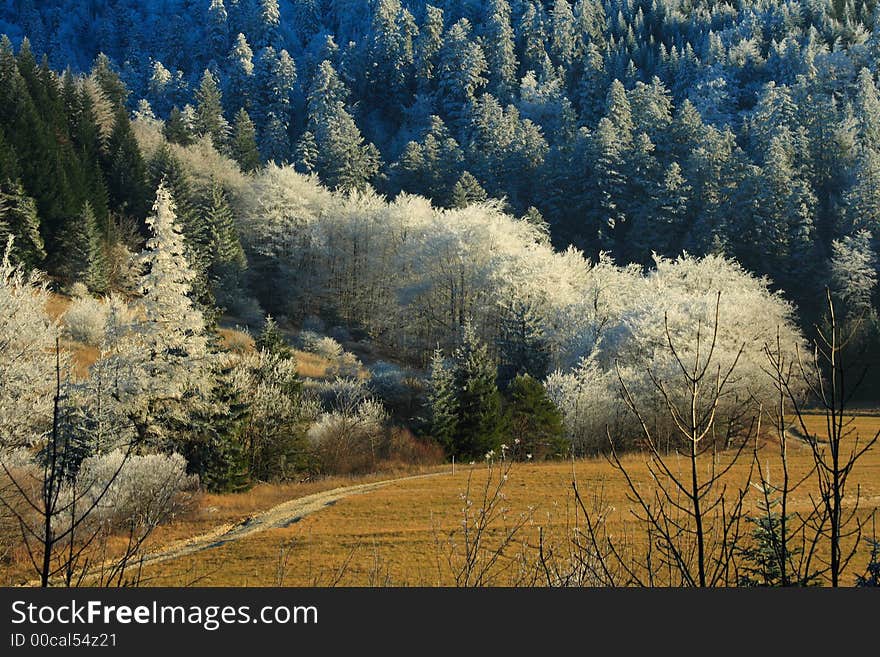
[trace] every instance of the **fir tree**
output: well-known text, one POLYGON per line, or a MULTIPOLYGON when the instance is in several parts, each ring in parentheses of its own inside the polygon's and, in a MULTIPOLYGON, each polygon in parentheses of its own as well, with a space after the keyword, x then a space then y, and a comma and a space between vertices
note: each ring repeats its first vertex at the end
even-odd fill
POLYGON ((0 182, 0 243, 6 245, 13 238, 12 250, 9 254, 11 262, 29 269, 38 267, 46 256, 43 239, 40 233, 40 224, 35 201, 26 195, 21 183, 0 182))
POLYGON ((169 142, 185 146, 191 145, 194 141, 193 130, 194 126, 189 125, 184 115, 177 106, 173 106, 168 118, 165 122, 163 129, 163 133, 165 137, 169 142))
POLYGON ((454 374, 452 368, 443 355, 442 351, 438 348, 434 353, 431 364, 430 375, 431 373, 428 401, 430 412, 430 432, 434 439, 444 446, 448 453, 454 454, 456 450, 454 442, 458 432, 458 419, 459 415, 458 400, 458 394, 455 387, 454 374))
POLYGON ((246 110, 242 107, 235 116, 231 146, 231 154, 244 173, 252 173, 261 167, 261 160, 256 141, 256 130, 246 110))
POLYGON ((531 454, 535 459, 564 456, 567 447, 564 437, 564 428, 561 413, 549 398, 543 385, 537 380, 527 374, 517 375, 509 387, 507 410, 510 436, 518 446, 517 453, 531 454))
POLYGON ((58 252, 61 259, 57 268, 60 274, 69 282, 82 282, 93 292, 102 293, 107 291, 107 264, 103 241, 98 231, 96 219, 88 200, 78 217, 71 219, 62 230, 58 252))
POLYGON ((229 125, 223 115, 222 95, 215 79, 210 70, 205 70, 201 79, 200 85, 196 95, 195 123, 194 128, 199 135, 206 135, 210 137, 214 146, 220 151, 225 151, 229 135, 229 125))
POLYGON ((284 360, 293 359, 293 351, 286 342, 278 327, 277 323, 272 316, 267 314, 264 320, 263 326, 259 335, 255 341, 255 348, 261 351, 265 351, 284 360))
POLYGON ((471 204, 481 202, 487 200, 487 195, 485 191, 473 175, 469 172, 465 171, 454 185, 451 196, 451 207, 456 208, 464 208, 471 204))
POLYGON ((458 419, 451 452, 458 456, 480 457, 490 450, 499 449, 505 426, 500 394, 496 384, 496 369, 485 344, 478 337, 472 324, 468 322, 463 329, 462 343, 456 350, 453 357, 455 364, 453 380, 458 399, 458 419))

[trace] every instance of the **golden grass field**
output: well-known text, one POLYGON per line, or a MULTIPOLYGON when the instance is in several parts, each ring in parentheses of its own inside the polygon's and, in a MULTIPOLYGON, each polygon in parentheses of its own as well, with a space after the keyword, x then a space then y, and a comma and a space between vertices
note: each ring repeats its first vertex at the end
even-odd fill
MULTIPOLYGON (((471 477, 471 498, 479 505, 481 489, 490 471, 485 463, 457 468, 454 476, 448 465, 439 476, 396 483, 364 495, 352 496, 284 528, 273 529, 221 546, 145 569, 146 584, 180 586, 195 583, 207 586, 341 585, 363 586, 378 585, 434 586, 455 583, 449 561, 448 534, 462 523, 463 494, 471 477)), ((526 550, 534 561, 539 532, 558 550, 565 549, 565 537, 577 521, 571 483, 576 478, 582 498, 590 506, 598 491, 602 491, 609 533, 637 542, 643 540, 621 474, 603 458, 567 462, 514 464, 504 487, 506 515, 486 542, 491 551, 505 534, 501 527, 528 518, 509 557, 526 550)), ((880 508, 880 445, 865 455, 854 472, 848 502, 854 499, 856 482, 860 485, 860 517, 867 520, 880 508)), ((757 452, 763 468, 769 468, 772 480, 779 477, 778 449, 768 441, 757 452)), ((519 561, 500 560, 491 584, 506 585, 516 581, 519 561)), ((793 473, 808 472, 811 459, 807 446, 790 446, 790 467, 793 473)), ((622 460, 642 485, 648 484, 644 455, 630 454, 622 460)), ((792 511, 808 511, 812 481, 808 480, 791 497, 792 511)), ((852 584, 856 573, 863 573, 868 554, 863 547, 844 575, 843 584, 852 584)), ((857 426, 864 437, 880 430, 879 417, 860 417, 857 426)), ((730 482, 744 482, 752 458, 748 455, 730 472, 730 482)), ((259 490, 243 495, 261 497, 259 507, 281 497, 259 490)), ((819 417, 809 419, 810 430, 819 431, 823 423, 819 417)), ((199 506, 218 503, 216 498, 208 495, 199 506)), ((757 501, 757 493, 750 496, 751 509, 757 501)))

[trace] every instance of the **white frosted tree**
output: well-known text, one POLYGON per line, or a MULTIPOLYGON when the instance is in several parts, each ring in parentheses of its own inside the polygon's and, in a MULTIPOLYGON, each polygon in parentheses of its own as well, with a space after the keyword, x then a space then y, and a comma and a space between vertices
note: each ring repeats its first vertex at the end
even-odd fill
POLYGON ((870 314, 872 310, 872 299, 877 283, 876 258, 872 246, 871 234, 865 230, 861 230, 852 235, 832 242, 831 273, 831 291, 841 303, 841 307, 847 315, 856 318, 870 314))
POLYGON ((10 239, 0 264, 0 382, 0 449, 31 446, 38 442, 45 433, 51 429, 52 399, 55 388, 55 343, 58 327, 45 311, 48 294, 44 280, 37 274, 28 274, 21 267, 12 265, 9 258, 12 246, 10 239))
POLYGON ((211 384, 210 374, 211 356, 205 331, 205 321, 190 295, 196 274, 187 262, 185 242, 176 221, 174 201, 164 182, 158 188, 152 215, 146 219, 151 235, 138 259, 140 270, 138 288, 141 295, 134 304, 131 315, 111 312, 101 358, 95 366, 106 379, 114 399, 136 427, 140 441, 162 437, 162 417, 178 416, 184 411, 182 403, 189 392, 208 389, 211 384))

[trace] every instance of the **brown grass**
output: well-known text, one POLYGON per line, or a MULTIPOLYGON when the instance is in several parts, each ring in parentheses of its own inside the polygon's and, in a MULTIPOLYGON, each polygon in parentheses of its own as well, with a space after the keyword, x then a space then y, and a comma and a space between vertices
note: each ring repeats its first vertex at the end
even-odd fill
MULTIPOLYGON (((455 475, 396 483, 364 495, 349 497, 284 529, 273 529, 215 549, 206 550, 150 570, 151 583, 159 585, 182 585, 185 577, 200 576, 200 584, 212 586, 272 586, 281 581, 286 585, 449 585, 454 580, 445 559, 448 553, 445 540, 461 521, 462 498, 470 474, 474 488, 479 488, 489 471, 485 464, 457 468, 455 475)), ((505 489, 508 527, 526 513, 528 519, 520 538, 534 549, 540 528, 546 539, 561 548, 575 521, 572 479, 576 479, 583 498, 588 500, 601 491, 608 512, 607 529, 618 538, 637 543, 646 540, 633 516, 633 507, 620 474, 602 458, 568 462, 516 464, 505 489)), ((874 446, 855 471, 848 499, 852 502, 857 481, 861 487, 861 517, 866 518, 880 507, 880 447, 874 446)), ((790 468, 795 472, 808 472, 812 461, 808 447, 796 444, 790 448, 790 468)), ((650 485, 644 455, 632 454, 622 458, 640 485, 650 485)), ((778 481, 779 471, 776 448, 769 442, 757 451, 763 466, 768 466, 778 481)), ((808 483, 789 500, 793 511, 807 512, 810 508, 808 483)), ((852 584, 855 574, 863 572, 868 553, 863 548, 841 580, 852 584)), ((860 429, 865 433, 880 430, 880 417, 860 419, 860 429)), ((731 473, 743 483, 750 459, 746 458, 731 473)), ((509 574, 499 571, 495 584, 507 584, 509 574)), ((504 532, 499 525, 491 540, 500 541, 504 532)), ((808 420, 817 430, 823 422, 819 417, 808 420)), ((749 508, 754 510, 758 495, 750 496, 749 508)))

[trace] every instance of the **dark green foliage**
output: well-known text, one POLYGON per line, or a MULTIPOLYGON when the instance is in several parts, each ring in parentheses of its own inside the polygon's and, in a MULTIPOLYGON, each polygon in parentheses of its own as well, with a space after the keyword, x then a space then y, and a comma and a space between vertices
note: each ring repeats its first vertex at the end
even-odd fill
POLYGON ((509 427, 509 435, 517 447, 515 454, 531 454, 533 458, 538 459, 565 456, 567 444, 564 438, 564 428, 561 414, 547 395, 542 383, 526 374, 517 376, 511 384, 507 392, 508 399, 507 408, 509 427))
POLYGON ((501 443, 506 424, 502 406, 502 398, 496 384, 496 368, 485 343, 480 340, 471 324, 467 323, 463 330, 462 341, 449 362, 445 362, 441 351, 435 352, 432 364, 429 404, 431 412, 431 431, 435 439, 446 447, 448 453, 458 457, 480 458, 489 451, 498 449, 501 443))
POLYGON ((39 266, 45 257, 44 243, 39 231, 40 225, 35 202, 26 195, 20 183, 11 184, 0 180, 0 243, 4 252, 10 236, 14 239, 11 255, 11 261, 31 268, 39 266))
POLYGON ((247 112, 242 107, 235 116, 232 139, 230 148, 232 157, 239 165, 243 172, 250 173, 257 170, 261 165, 261 159, 257 145, 255 127, 247 112))
POLYGON ((58 262, 56 268, 59 273, 69 283, 82 282, 93 292, 101 294, 108 290, 108 269, 104 243, 99 233, 95 216, 90 204, 86 201, 79 215, 70 219, 62 229, 59 241, 58 262))
POLYGON ((169 434, 174 437, 169 448, 182 454, 187 460, 189 473, 198 475, 202 487, 211 492, 237 492, 248 489, 252 484, 249 474, 247 456, 241 440, 241 432, 248 413, 248 402, 232 383, 230 368, 217 373, 215 386, 206 399, 193 404, 185 420, 172 420, 169 427, 169 434))
POLYGON ((479 183, 470 172, 465 171, 461 176, 452 189, 450 205, 454 208, 463 208, 474 203, 485 201, 487 197, 485 190, 481 187, 479 183))
POLYGON ((263 326, 259 335, 255 341, 255 347, 257 350, 264 351, 283 360, 287 360, 293 358, 293 352, 285 340, 278 327, 277 323, 272 316, 267 314, 265 318, 263 326))
POLYGON ((164 125, 163 131, 164 135, 169 142, 185 146, 192 144, 194 140, 192 132, 192 126, 189 126, 183 113, 176 106, 173 107, 169 116, 164 125))
MULTIPOLYGON (((780 498, 768 494, 759 501, 760 514, 747 519, 752 525, 749 543, 736 548, 741 560, 739 580, 738 585, 746 587, 775 587, 806 586, 816 584, 818 573, 798 574, 797 562, 804 549, 795 540, 796 536, 793 529, 798 521, 797 514, 786 514, 784 527, 782 514, 775 510, 780 504, 780 498)), ((775 495, 776 491, 771 489, 771 494, 775 495)))
POLYGON ((229 125, 223 115, 222 95, 216 80, 210 70, 206 70, 203 74, 199 88, 196 93, 195 123, 194 127, 197 134, 201 136, 209 136, 216 149, 222 152, 226 150, 229 133, 229 125))
POLYGON ((452 365, 444 359, 442 351, 438 349, 433 356, 430 373, 431 377, 428 398, 428 405, 430 413, 429 430, 434 439, 444 447, 448 453, 454 453, 454 442, 457 434, 459 409, 452 365))

